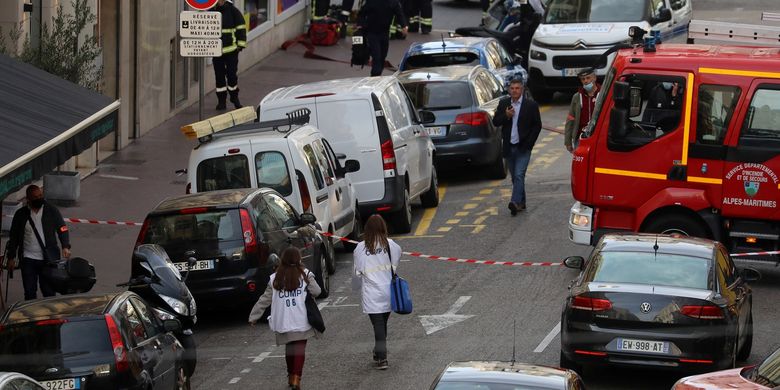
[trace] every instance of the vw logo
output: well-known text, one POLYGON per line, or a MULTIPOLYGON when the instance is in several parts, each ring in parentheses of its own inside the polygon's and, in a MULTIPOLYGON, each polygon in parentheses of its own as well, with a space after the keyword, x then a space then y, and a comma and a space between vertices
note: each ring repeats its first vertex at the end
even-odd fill
POLYGON ((651 304, 647 302, 643 302, 640 306, 640 309, 642 313, 648 313, 651 309, 651 304))

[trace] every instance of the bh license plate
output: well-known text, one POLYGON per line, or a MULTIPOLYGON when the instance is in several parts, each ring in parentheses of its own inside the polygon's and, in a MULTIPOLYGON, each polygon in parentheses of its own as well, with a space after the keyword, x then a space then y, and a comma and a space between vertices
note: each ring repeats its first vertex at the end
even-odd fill
MULTIPOLYGON (((190 269, 190 271, 209 270, 214 269, 214 260, 198 260, 190 269)), ((178 262, 173 264, 181 273, 187 271, 187 262, 178 262)))
POLYGON ((563 69, 564 76, 567 77, 575 77, 585 68, 565 68, 567 69, 563 69))
POLYGON ((439 126, 435 127, 427 127, 426 130, 429 136, 436 137, 440 137, 445 136, 446 132, 446 127, 442 126, 439 126))
POLYGON ((43 381, 39 383, 47 390, 62 390, 81 389, 81 380, 78 378, 70 378, 68 379, 64 379, 48 381, 43 381))
POLYGON ((662 341, 651 341, 632 339, 617 338, 617 350, 623 352, 642 352, 662 354, 669 354, 669 343, 662 341))

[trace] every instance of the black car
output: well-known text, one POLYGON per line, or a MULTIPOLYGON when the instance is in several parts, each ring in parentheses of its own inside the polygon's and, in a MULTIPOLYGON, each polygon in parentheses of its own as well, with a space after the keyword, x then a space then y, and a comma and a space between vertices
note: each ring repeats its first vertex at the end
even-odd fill
POLYGON ((0 371, 12 371, 22 373, 37 380, 47 389, 67 390, 73 389, 189 389, 189 381, 183 369, 183 348, 172 332, 181 328, 177 320, 160 321, 151 308, 139 295, 129 292, 98 295, 66 295, 16 303, 0 319, 0 371))
POLYGON ((560 366, 578 370, 583 363, 644 366, 694 371, 733 367, 736 361, 747 359, 751 352, 753 329, 751 287, 745 282, 757 280, 760 276, 757 270, 746 268, 738 271, 722 243, 704 239, 648 234, 606 234, 598 243, 587 262, 581 257, 570 257, 564 260, 566 267, 583 269, 578 278, 573 281, 562 313, 560 366))
POLYGON ((321 297, 327 297, 329 289, 329 278, 325 246, 322 238, 314 226, 315 216, 308 213, 300 214, 277 192, 268 188, 212 191, 169 198, 160 203, 146 218, 138 237, 137 244, 157 244, 165 249, 175 266, 182 271, 186 270, 189 258, 193 256, 196 260, 191 267, 186 282, 199 307, 221 307, 225 305, 252 305, 263 292, 283 250, 292 245, 301 250, 304 265, 315 274, 317 282, 322 288, 321 297))
POLYGON ((514 362, 488 361, 468 361, 466 362, 452 362, 441 372, 431 386, 429 390, 471 390, 475 389, 494 390, 509 390, 520 389, 527 390, 585 390, 584 383, 577 373, 572 370, 514 362))
POLYGON ((492 124, 493 114, 504 91, 498 80, 482 66, 448 66, 413 70, 402 72, 397 76, 417 109, 435 112, 436 121, 425 127, 436 148, 434 159, 437 169, 472 165, 486 167, 491 178, 502 179, 506 176, 507 170, 502 153, 502 142, 501 131, 492 124))

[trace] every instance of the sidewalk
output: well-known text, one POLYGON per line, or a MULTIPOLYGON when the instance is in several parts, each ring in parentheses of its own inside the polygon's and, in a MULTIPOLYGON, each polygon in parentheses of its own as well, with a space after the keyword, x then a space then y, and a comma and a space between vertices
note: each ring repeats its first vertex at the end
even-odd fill
MULTIPOLYGON (((186 176, 176 176, 175 170, 187 168, 190 150, 198 143, 186 139, 179 130, 181 126, 198 120, 198 107, 196 103, 149 132, 129 146, 100 163, 96 172, 82 181, 80 200, 72 207, 59 207, 65 218, 142 222, 146 214, 166 197, 183 194, 187 183, 186 176)), ((332 79, 367 76, 371 73, 369 67, 354 67, 338 62, 303 58, 304 46, 296 45, 285 51, 278 51, 239 75, 240 97, 243 104, 256 106, 265 95, 277 88, 304 83, 332 79)), ((84 257, 95 265, 98 280, 92 292, 107 292, 119 290, 115 285, 129 279, 130 259, 140 227, 87 224, 69 224, 73 256, 84 257)), ((416 40, 424 41, 435 39, 433 35, 424 36, 412 34, 406 40, 391 40, 388 61, 397 66, 409 44, 416 40)), ((350 61, 351 45, 349 39, 342 39, 337 46, 316 47, 316 53, 335 59, 350 61)), ((20 273, 17 269, 10 284, 8 303, 23 299, 20 273)), ((204 97, 204 117, 215 116, 216 97, 213 92, 204 97)), ((1 286, 5 291, 6 274, 2 274, 1 286)), ((383 75, 389 75, 394 72, 386 69, 383 75)))

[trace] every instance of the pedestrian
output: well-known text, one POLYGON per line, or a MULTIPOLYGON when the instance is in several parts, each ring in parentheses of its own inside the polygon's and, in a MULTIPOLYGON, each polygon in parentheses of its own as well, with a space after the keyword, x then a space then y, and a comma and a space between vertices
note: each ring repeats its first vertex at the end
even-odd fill
POLYGON ((294 247, 289 247, 283 251, 278 267, 275 273, 270 276, 267 286, 263 294, 254 305, 248 319, 249 323, 253 326, 262 316, 266 308, 270 305, 270 314, 268 318, 270 329, 275 333, 277 345, 285 345, 285 355, 287 367, 289 389, 300 389, 301 378, 304 364, 306 343, 309 338, 317 337, 321 334, 309 324, 307 314, 305 302, 307 294, 318 296, 322 291, 315 279, 313 274, 302 265, 300 251, 294 247))
POLYGON ((37 299, 38 285, 44 297, 55 296, 55 291, 43 274, 47 261, 54 261, 64 258, 69 259, 71 254, 68 228, 58 209, 44 200, 43 192, 39 186, 31 185, 26 188, 27 206, 17 210, 13 217, 7 251, 10 261, 19 257, 25 300, 37 299), (58 238, 61 245, 61 251, 57 242, 58 238))
POLYGON ((361 8, 358 15, 358 24, 362 30, 370 51, 372 65, 371 72, 371 76, 380 76, 383 70, 389 47, 389 38, 391 26, 395 17, 395 23, 402 25, 401 33, 405 36, 408 31, 408 25, 400 4, 397 0, 367 0, 361 8))
POLYGON ((524 85, 520 79, 512 79, 509 85, 509 97, 503 98, 496 109, 493 120, 494 126, 501 126, 503 145, 503 153, 509 169, 513 186, 511 200, 508 206, 512 216, 526 209, 525 174, 530 161, 532 150, 541 130, 541 118, 538 104, 534 101, 523 97, 524 85))
POLYGON ((375 345, 373 351, 373 361, 376 369, 384 370, 388 368, 386 340, 387 336, 387 324, 391 310, 391 299, 390 295, 392 275, 392 271, 398 268, 401 255, 401 247, 388 237, 386 223, 381 216, 375 214, 368 218, 364 228, 364 241, 359 242, 353 253, 354 275, 362 280, 361 294, 363 312, 368 315, 374 330, 375 345))
POLYGON ((566 149, 571 153, 576 148, 583 130, 592 118, 598 93, 601 89, 601 85, 597 81, 597 77, 593 68, 586 68, 578 73, 578 77, 581 85, 572 97, 569 112, 566 120, 564 141, 566 149))
POLYGON ((433 15, 432 0, 406 0, 404 11, 408 17, 409 31, 415 33, 421 32, 423 34, 430 34, 432 30, 432 19, 433 15))
POLYGON ((228 93, 231 101, 237 109, 242 107, 239 98, 238 76, 237 76, 239 52, 246 47, 246 23, 242 13, 233 4, 231 0, 219 0, 214 10, 221 13, 222 23, 222 56, 213 58, 213 64, 216 82, 216 93, 218 101, 216 110, 226 110, 226 101, 228 93))

